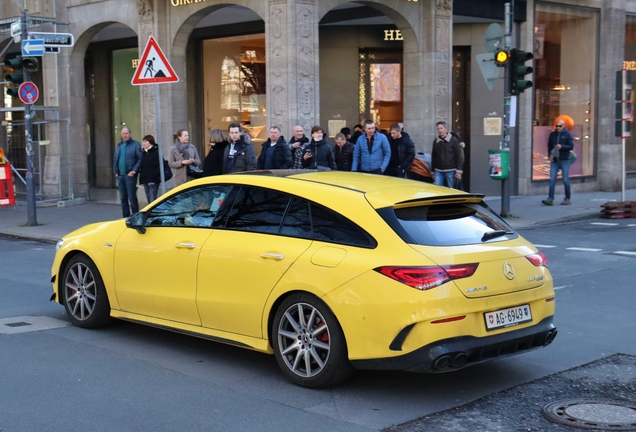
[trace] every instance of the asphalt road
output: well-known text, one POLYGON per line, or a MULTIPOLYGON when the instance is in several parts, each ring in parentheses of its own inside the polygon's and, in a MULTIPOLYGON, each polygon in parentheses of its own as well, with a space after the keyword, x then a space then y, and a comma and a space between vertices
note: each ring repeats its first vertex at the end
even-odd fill
MULTIPOLYGON (((15 322, 35 316, 54 318, 46 323, 62 327, 36 331, 22 326, 22 333, 4 334, 0 331, 0 427, 1 431, 155 431, 275 431, 320 430, 370 431, 400 425, 408 430, 420 430, 411 420, 456 408, 469 410, 469 404, 543 378, 618 353, 636 355, 636 334, 633 330, 633 307, 636 301, 633 279, 636 256, 613 253, 636 251, 636 227, 623 220, 616 226, 592 225, 589 221, 520 232, 546 253, 557 289, 557 340, 548 348, 442 375, 422 375, 405 373, 361 372, 338 388, 316 391, 293 386, 283 378, 273 357, 224 345, 124 322, 94 332, 68 326, 64 308, 50 301, 50 267, 55 247, 31 241, 0 239, 0 322, 15 322)), ((504 422, 502 430, 541 430, 507 428, 504 422)))

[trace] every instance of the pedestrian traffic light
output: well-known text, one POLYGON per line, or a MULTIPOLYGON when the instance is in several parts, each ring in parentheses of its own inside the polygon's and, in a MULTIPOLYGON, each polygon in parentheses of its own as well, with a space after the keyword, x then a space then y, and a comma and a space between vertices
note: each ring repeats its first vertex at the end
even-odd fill
POLYGON ((507 64, 510 57, 510 53, 507 51, 503 49, 499 49, 495 51, 494 56, 494 60, 497 67, 505 67, 507 64))
POLYGON ((29 73, 37 72, 38 68, 38 62, 36 58, 30 57, 23 57, 19 55, 10 59, 5 59, 5 66, 14 70, 13 72, 6 75, 4 80, 10 84, 14 84, 12 88, 7 89, 7 95, 17 97, 18 95, 18 87, 24 82, 23 71, 29 73))
POLYGON ((525 62, 533 59, 533 53, 512 49, 510 53, 510 85, 509 94, 513 95, 517 95, 524 92, 527 89, 533 86, 532 81, 524 79, 525 75, 529 74, 533 72, 533 67, 525 65, 525 62))

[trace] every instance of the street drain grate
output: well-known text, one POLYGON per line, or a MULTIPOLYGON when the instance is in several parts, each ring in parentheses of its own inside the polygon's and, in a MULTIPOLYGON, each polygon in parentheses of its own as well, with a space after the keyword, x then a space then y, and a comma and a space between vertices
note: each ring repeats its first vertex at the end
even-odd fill
POLYGON ((25 322, 14 322, 12 323, 8 323, 4 324, 5 326, 12 327, 18 327, 31 325, 31 323, 25 322))
POLYGON ((636 406, 617 401, 575 399, 551 403, 542 408, 541 412, 548 420, 559 424, 581 429, 632 431, 636 431, 636 406))

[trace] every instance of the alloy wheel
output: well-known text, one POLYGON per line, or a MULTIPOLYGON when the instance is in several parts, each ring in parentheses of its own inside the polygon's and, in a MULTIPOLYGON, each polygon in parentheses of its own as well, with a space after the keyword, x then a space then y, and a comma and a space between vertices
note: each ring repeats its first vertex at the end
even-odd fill
POLYGON ((68 306, 68 310, 75 319, 82 321, 88 319, 91 315, 95 307, 97 292, 97 287, 94 275, 87 265, 81 262, 76 262, 67 271, 65 282, 65 296, 68 306))
POLYGON ((323 316, 318 309, 307 303, 294 303, 286 310, 280 320, 278 328, 278 345, 281 356, 290 371, 301 377, 313 377, 320 373, 327 363, 331 350, 331 341, 330 332, 323 316))

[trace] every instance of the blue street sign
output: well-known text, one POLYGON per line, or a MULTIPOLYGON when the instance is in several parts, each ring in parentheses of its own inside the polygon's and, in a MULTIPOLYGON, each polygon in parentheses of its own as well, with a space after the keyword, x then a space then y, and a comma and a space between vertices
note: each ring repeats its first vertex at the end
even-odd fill
POLYGON ((22 56, 43 56, 44 52, 45 52, 44 41, 43 39, 28 39, 22 41, 22 56))

